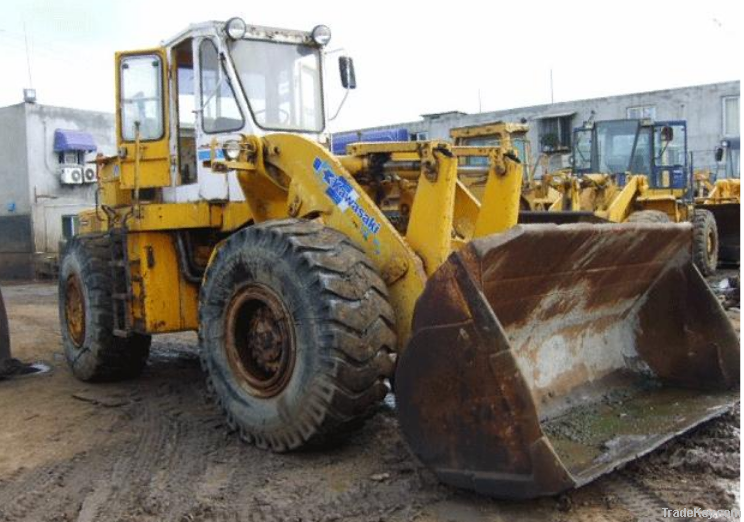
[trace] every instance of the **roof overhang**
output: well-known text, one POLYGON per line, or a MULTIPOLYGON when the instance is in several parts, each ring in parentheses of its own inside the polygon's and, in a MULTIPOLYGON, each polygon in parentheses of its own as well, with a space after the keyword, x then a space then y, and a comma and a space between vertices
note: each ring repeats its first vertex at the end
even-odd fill
POLYGON ((78 151, 89 152, 93 152, 98 149, 91 134, 83 131, 64 129, 56 129, 54 136, 54 144, 53 148, 54 152, 78 151))

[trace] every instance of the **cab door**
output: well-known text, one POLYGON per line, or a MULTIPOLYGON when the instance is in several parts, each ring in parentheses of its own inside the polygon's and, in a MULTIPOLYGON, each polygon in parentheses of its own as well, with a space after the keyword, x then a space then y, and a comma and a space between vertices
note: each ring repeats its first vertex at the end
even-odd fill
POLYGON ((673 193, 680 196, 685 193, 691 184, 688 178, 687 143, 686 123, 682 121, 672 121, 668 122, 657 122, 654 126, 653 141, 654 159, 651 186, 658 189, 668 189, 673 193))
POLYGON ((162 187, 171 185, 170 172, 169 129, 167 66, 165 48, 155 48, 140 51, 116 53, 117 108, 116 113, 117 139, 121 168, 120 177, 121 187, 125 189, 162 187))
POLYGON ((212 171, 210 162, 211 145, 214 140, 218 145, 215 152, 217 159, 222 159, 222 149, 219 145, 230 139, 238 139, 246 124, 245 114, 238 101, 239 86, 235 84, 229 73, 226 57, 219 40, 209 37, 198 39, 195 51, 197 95, 196 100, 196 118, 197 168, 200 198, 207 200, 243 200, 234 172, 223 173, 212 171), (238 192, 233 194, 234 190, 230 190, 230 178, 238 192))

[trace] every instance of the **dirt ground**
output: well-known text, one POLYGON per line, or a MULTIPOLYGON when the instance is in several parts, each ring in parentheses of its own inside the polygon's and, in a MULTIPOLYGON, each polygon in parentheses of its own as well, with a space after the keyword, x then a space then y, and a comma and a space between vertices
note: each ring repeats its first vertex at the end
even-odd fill
MULTIPOLYGON (((241 443, 226 427, 218 410, 204 399, 204 385, 196 353, 196 336, 184 334, 156 337, 148 367, 139 380, 115 384, 86 384, 73 379, 62 357, 57 318, 56 288, 52 283, 3 286, 10 321, 14 355, 26 361, 44 361, 53 368, 49 373, 0 381, 0 521, 311 521, 439 521, 610 521, 661 520, 663 507, 731 509, 739 506, 740 419, 738 410, 701 427, 622 470, 567 495, 522 503, 496 501, 444 487, 410 456, 398 432, 394 409, 388 404, 357 435, 342 445, 281 455, 271 454, 241 443)), ((738 309, 728 311, 738 331, 738 309)))

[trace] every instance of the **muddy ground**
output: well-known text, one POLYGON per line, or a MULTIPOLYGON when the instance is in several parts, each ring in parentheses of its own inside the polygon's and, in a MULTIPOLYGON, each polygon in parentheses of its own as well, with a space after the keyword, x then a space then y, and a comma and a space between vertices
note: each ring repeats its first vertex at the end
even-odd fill
MULTIPOLYGON (((229 432, 216 408, 204 400, 204 385, 197 358, 195 335, 180 334, 155 339, 149 366, 139 380, 116 384, 87 384, 74 380, 62 359, 54 284, 4 285, 3 289, 10 317, 14 355, 26 361, 43 360, 53 368, 48 374, 0 381, 0 521, 315 521, 578 521, 610 521, 661 520, 663 507, 732 509, 739 506, 739 411, 710 423, 598 482, 564 496, 528 502, 495 501, 442 486, 410 456, 398 432, 394 410, 388 405, 348 442, 332 447, 281 455, 271 454, 243 444, 229 432)), ((738 330, 738 309, 729 312, 738 330)))

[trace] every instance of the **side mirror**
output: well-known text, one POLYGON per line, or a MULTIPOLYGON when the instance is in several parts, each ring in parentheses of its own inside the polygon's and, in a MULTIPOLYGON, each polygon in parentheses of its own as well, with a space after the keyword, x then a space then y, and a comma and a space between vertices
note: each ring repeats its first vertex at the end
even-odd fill
POLYGON ((356 82, 354 64, 352 58, 347 56, 339 56, 339 64, 342 86, 346 89, 356 89, 356 82))
POLYGON ((715 150, 715 161, 720 163, 723 159, 724 155, 724 151, 722 147, 717 147, 715 150))
POLYGON ((664 126, 661 130, 661 140, 664 142, 669 142, 673 141, 674 136, 674 132, 672 127, 668 126, 664 126))

